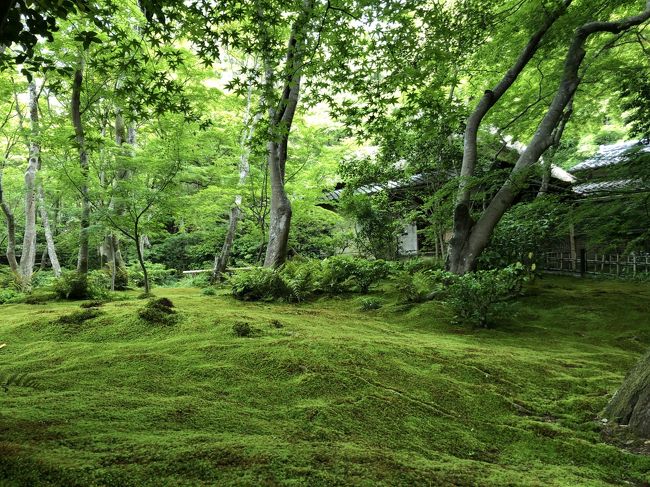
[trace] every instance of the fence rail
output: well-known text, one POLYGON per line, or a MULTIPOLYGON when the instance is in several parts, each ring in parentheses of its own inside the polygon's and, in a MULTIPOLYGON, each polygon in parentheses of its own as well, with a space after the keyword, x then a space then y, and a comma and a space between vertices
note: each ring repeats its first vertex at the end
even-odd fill
POLYGON ((598 275, 627 276, 627 277, 650 273, 650 254, 607 254, 591 253, 583 249, 577 252, 546 252, 541 265, 543 270, 561 272, 598 275))

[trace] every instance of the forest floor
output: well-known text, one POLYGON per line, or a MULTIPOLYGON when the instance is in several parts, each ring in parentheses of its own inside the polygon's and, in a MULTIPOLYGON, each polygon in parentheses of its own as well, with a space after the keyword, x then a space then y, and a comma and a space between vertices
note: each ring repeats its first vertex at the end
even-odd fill
POLYGON ((433 302, 407 307, 389 301, 379 311, 360 311, 361 297, 322 300, 298 305, 237 302, 225 293, 207 297, 198 289, 156 289, 154 294, 172 299, 180 320, 171 326, 146 325, 136 313, 145 303, 130 296, 102 305, 100 315, 80 323, 62 324, 58 319, 80 310, 78 302, 54 302, 37 305, 16 304, 0 306, 0 367, 0 444, 0 485, 369 485, 555 486, 646 485, 650 478, 650 456, 637 455, 603 442, 598 415, 630 367, 650 345, 650 284, 581 280, 551 276, 538 281, 494 329, 473 330, 449 325, 450 317, 442 304, 433 302), (233 324, 247 321, 255 330, 251 337, 234 336, 233 324))

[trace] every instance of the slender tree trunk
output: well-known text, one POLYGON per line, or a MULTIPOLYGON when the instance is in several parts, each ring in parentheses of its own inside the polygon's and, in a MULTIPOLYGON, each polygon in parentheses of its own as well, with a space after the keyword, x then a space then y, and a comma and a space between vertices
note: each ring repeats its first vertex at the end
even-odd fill
POLYGON ((30 134, 28 166, 24 176, 25 192, 24 202, 25 210, 25 222, 21 257, 19 267, 21 286, 27 289, 31 288, 31 280, 35 263, 36 243, 36 176, 40 165, 39 161, 40 155, 40 144, 38 140, 39 133, 38 106, 38 95, 35 83, 31 82, 29 86, 29 110, 31 134, 30 134))
MULTIPOLYGON (((240 141, 240 148, 241 152, 239 164, 239 188, 244 185, 250 171, 249 159, 250 153, 250 142, 253 137, 256 126, 261 117, 261 113, 259 110, 251 120, 252 98, 252 85, 249 83, 246 109, 244 117, 244 124, 245 128, 240 141)), ((241 217, 241 209, 242 197, 239 193, 235 198, 234 204, 230 211, 228 230, 220 253, 215 255, 215 259, 212 274, 212 281, 218 281, 226 271, 237 230, 238 223, 241 217)))
POLYGON ((147 269, 145 264, 144 253, 144 246, 143 237, 139 233, 138 226, 138 222, 136 221, 134 230, 134 234, 136 246, 137 258, 143 272, 143 276, 144 284, 145 294, 150 294, 150 287, 147 269))
POLYGON ((454 216, 454 237, 451 242, 449 268, 453 272, 462 274, 475 269, 476 260, 487 245, 495 227, 526 183, 532 166, 537 163, 546 150, 554 143, 562 126, 561 121, 567 119, 570 114, 572 100, 581 80, 579 70, 586 54, 585 45, 591 35, 599 32, 620 33, 644 22, 650 18, 650 0, 647 0, 646 10, 639 15, 630 17, 618 22, 590 22, 577 29, 566 55, 563 74, 556 94, 530 142, 519 158, 509 177, 491 201, 475 224, 469 215, 469 206, 459 199, 454 216))
POLYGON ((15 219, 13 212, 11 208, 4 199, 3 184, 3 172, 1 167, 0 169, 0 206, 5 216, 7 231, 7 243, 6 256, 10 267, 12 271, 17 278, 19 277, 19 265, 16 256, 16 242, 15 219))
POLYGON ((72 104, 71 111, 73 124, 75 131, 76 141, 78 146, 79 162, 82 176, 82 180, 80 189, 82 196, 82 210, 80 223, 79 251, 78 255, 77 272, 84 275, 88 273, 89 257, 89 238, 90 216, 90 204, 88 198, 88 191, 89 163, 87 150, 85 144, 85 135, 81 115, 80 101, 83 78, 82 66, 75 70, 72 93, 72 104))
MULTIPOLYGON (((285 80, 281 99, 277 109, 270 110, 270 136, 267 146, 267 155, 271 187, 271 200, 268 242, 264 263, 264 267, 276 267, 282 265, 287 259, 288 241, 292 212, 291 204, 285 189, 285 170, 287 158, 289 135, 297 106, 300 90, 303 64, 305 52, 306 34, 307 27, 313 6, 313 0, 304 0, 303 5, 303 10, 292 26, 291 32, 287 48, 286 68, 288 73, 285 80)), ((267 68, 267 83, 274 78, 267 68)))
POLYGON ((46 248, 55 277, 59 277, 61 274, 61 269, 57 254, 53 237, 53 234, 49 219, 49 216, 45 205, 43 188, 39 185, 37 192, 41 218, 43 228, 46 240, 46 248))

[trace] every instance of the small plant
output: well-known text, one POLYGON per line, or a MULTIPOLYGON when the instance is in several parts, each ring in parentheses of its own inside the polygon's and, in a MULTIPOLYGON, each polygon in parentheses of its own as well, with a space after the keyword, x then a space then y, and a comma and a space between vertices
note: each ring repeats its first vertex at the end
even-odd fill
POLYGON ((140 318, 149 323, 154 324, 170 325, 175 323, 177 318, 173 303, 168 298, 155 298, 157 299, 152 299, 142 308, 138 312, 140 318))
POLYGON ((253 329, 248 322, 238 322, 233 325, 232 329, 234 334, 239 337, 249 337, 253 334, 253 329))
POLYGON ((86 302, 80 304, 80 307, 88 309, 93 308, 98 308, 104 305, 106 303, 103 301, 98 300, 95 300, 86 302))
POLYGON ((360 309, 363 311, 367 311, 376 310, 381 308, 383 303, 380 299, 372 297, 366 297, 361 300, 361 305, 360 309))
POLYGON ((520 294, 524 283, 528 280, 527 272, 523 265, 519 263, 503 269, 472 272, 458 277, 454 284, 449 287, 449 297, 448 302, 453 310, 459 323, 487 327, 490 317, 499 311, 503 310, 509 300, 520 294))
POLYGON ((110 279, 104 271, 92 271, 86 275, 73 271, 67 271, 54 281, 53 289, 57 297, 61 299, 72 300, 79 300, 91 298, 103 298, 107 296, 110 288, 110 279))
POLYGON ((212 287, 208 287, 202 290, 202 295, 208 296, 212 296, 216 295, 216 290, 212 287))
POLYGON ((283 323, 276 319, 272 319, 274 320, 271 320, 270 325, 274 328, 279 329, 284 327, 283 323))
POLYGON ((0 304, 15 302, 21 300, 25 295, 11 288, 5 289, 0 289, 0 304))
POLYGON ((241 300, 249 300, 253 301, 260 300, 270 300, 283 297, 287 294, 284 288, 284 283, 277 270, 263 267, 238 272, 229 278, 232 293, 235 298, 241 300))
POLYGON ((96 309, 85 309, 73 312, 67 315, 62 316, 56 321, 60 324, 71 325, 78 325, 95 318, 102 314, 102 312, 96 309))

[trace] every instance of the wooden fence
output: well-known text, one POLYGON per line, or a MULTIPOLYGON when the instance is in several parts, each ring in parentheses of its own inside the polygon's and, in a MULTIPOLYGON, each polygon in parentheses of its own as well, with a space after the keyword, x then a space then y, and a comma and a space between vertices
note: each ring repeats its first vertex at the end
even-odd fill
POLYGON ((650 274, 650 254, 646 253, 640 254, 612 254, 589 252, 583 249, 577 252, 547 252, 540 264, 543 270, 558 272, 574 273, 582 275, 608 275, 620 277, 633 277, 639 274, 650 274))

